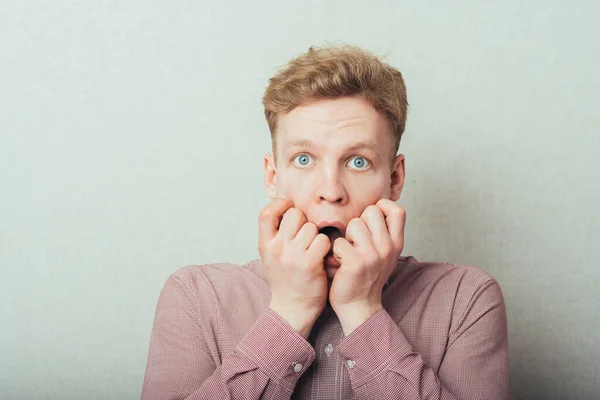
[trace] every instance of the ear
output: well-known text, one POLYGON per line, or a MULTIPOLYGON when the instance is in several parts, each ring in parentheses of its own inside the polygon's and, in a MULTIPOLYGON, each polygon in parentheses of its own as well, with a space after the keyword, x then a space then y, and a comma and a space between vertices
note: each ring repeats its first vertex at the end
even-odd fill
POLYGON ((264 157, 264 177, 265 189, 268 196, 272 199, 276 199, 276 166, 274 158, 272 154, 266 154, 264 157))
POLYGON ((397 201, 400 197, 403 187, 405 179, 405 156, 402 154, 400 154, 395 157, 391 173, 390 194, 390 199, 393 201, 397 201))

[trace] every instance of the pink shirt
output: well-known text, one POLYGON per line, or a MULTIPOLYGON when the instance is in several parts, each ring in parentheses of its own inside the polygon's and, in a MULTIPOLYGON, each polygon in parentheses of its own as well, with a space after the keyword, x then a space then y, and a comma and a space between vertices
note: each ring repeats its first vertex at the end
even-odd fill
POLYGON ((478 268, 438 263, 422 263, 411 257, 401 257, 383 292, 383 308, 346 337, 334 312, 327 307, 315 324, 307 341, 269 308, 270 288, 262 276, 260 262, 256 260, 242 266, 223 264, 183 267, 167 278, 158 301, 141 399, 149 399, 418 399, 509 399, 507 322, 505 306, 499 284, 490 276, 478 268))

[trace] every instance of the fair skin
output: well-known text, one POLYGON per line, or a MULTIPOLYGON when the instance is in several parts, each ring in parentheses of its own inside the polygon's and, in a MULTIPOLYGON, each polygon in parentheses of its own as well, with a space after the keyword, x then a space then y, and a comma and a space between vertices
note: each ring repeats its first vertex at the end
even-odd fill
POLYGON ((273 199, 259 214, 259 246, 264 274, 272 293, 270 307, 306 339, 328 300, 339 319, 345 334, 349 334, 382 308, 381 295, 383 287, 395 266, 404 244, 405 209, 395 203, 400 197, 405 179, 405 158, 401 154, 391 158, 393 142, 388 120, 360 97, 346 97, 337 99, 313 101, 278 117, 276 159, 270 154, 264 158, 264 175, 267 194, 273 199), (327 228, 319 232, 327 225, 338 229, 327 228))

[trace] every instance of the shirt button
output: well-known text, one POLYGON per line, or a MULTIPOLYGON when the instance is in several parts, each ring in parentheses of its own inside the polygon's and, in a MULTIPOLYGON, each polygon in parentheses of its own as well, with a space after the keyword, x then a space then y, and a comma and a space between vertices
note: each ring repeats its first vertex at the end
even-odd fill
POLYGON ((294 371, 297 372, 297 373, 302 371, 303 365, 300 363, 295 363, 294 366, 294 371))
POLYGON ((332 355, 334 349, 332 345, 333 344, 327 344, 327 345, 324 350, 327 355, 327 356, 331 356, 331 353, 332 355))
POLYGON ((348 368, 351 369, 355 366, 355 361, 351 360, 348 360, 347 363, 348 368))

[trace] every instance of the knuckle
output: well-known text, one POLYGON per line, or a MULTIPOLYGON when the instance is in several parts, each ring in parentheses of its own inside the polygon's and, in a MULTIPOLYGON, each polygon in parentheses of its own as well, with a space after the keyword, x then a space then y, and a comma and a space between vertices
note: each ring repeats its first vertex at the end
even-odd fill
POLYGON ((317 225, 311 222, 306 222, 304 225, 305 229, 312 235, 316 236, 318 232, 318 228, 317 225))
POLYGON ((303 216, 302 212, 296 208, 291 208, 287 210, 285 214, 290 218, 292 218, 296 220, 301 220, 303 216))
POLYGON ((397 204, 391 200, 387 199, 381 199, 377 201, 376 205, 379 206, 383 206, 385 207, 386 205, 397 204))
POLYGON ((406 210, 402 207, 398 205, 391 210, 391 214, 395 216, 403 216, 406 214, 406 210))
POLYGON ((365 209, 365 213, 368 215, 373 215, 378 213, 379 212, 379 208, 375 205, 370 205, 365 209))
POLYGON ((299 219, 302 223, 303 224, 307 222, 306 216, 305 215, 302 211, 298 210, 298 217, 299 219))
POLYGON ((274 213, 271 209, 267 208, 264 208, 260 211, 259 216, 259 220, 262 221, 270 220, 273 217, 274 213))
POLYGON ((400 206, 398 206, 394 208, 393 212, 399 215, 401 215, 406 214, 406 210, 402 207, 400 206))
POLYGON ((361 224, 361 222, 360 218, 354 218, 349 221, 348 226, 349 229, 354 229, 361 224))

